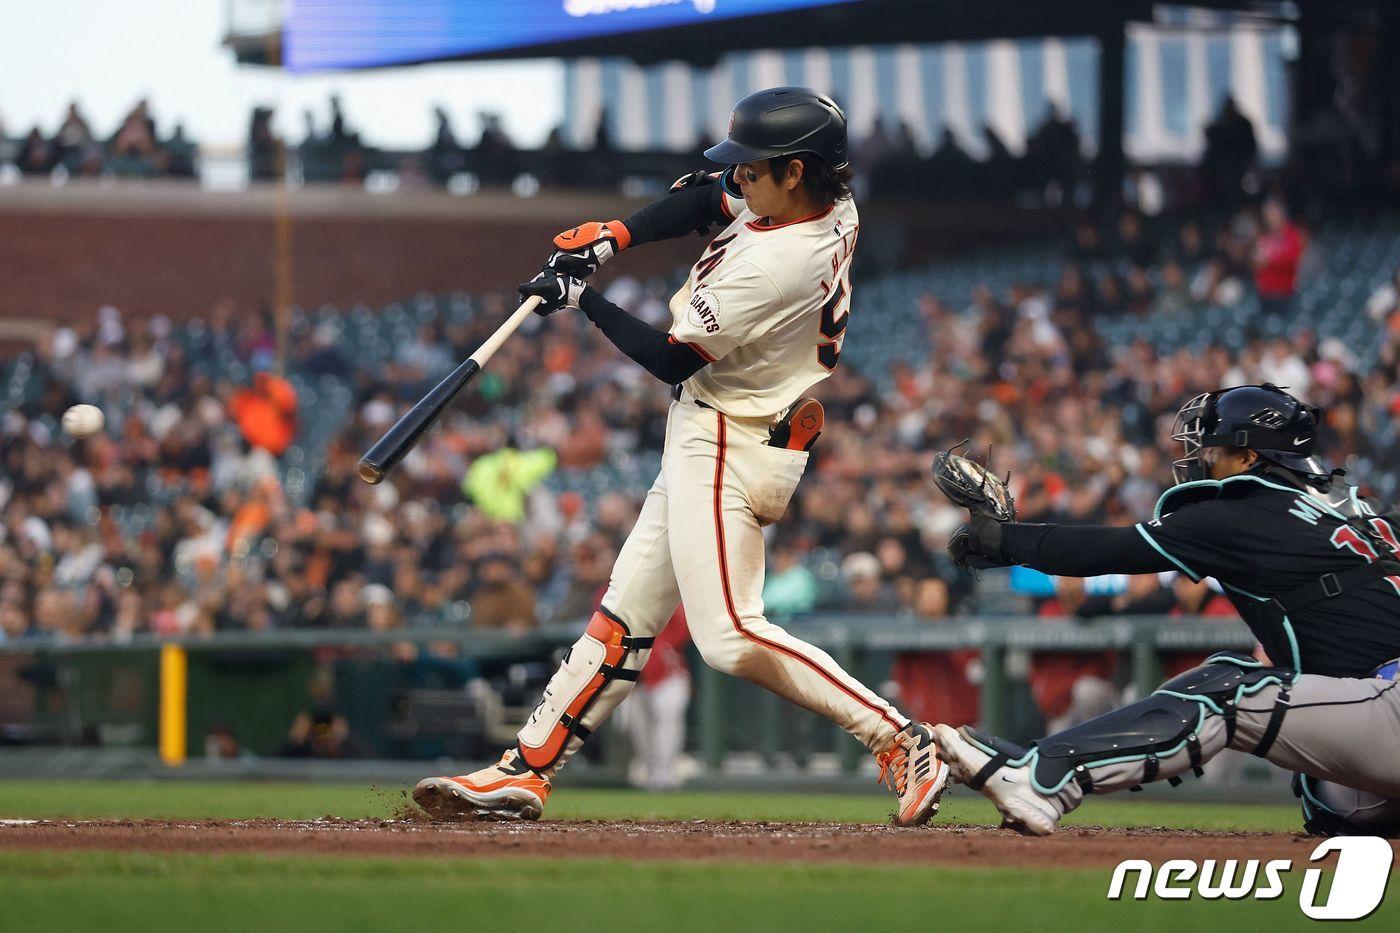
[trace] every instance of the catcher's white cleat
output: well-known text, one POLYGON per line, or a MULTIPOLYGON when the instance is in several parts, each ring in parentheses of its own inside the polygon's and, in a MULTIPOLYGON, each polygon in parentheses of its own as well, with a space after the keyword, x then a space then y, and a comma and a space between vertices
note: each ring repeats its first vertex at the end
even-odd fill
POLYGON ((971 735, 967 726, 956 730, 949 726, 940 724, 933 729, 940 756, 950 767, 955 780, 981 793, 994 803, 1008 827, 1027 834, 1044 836, 1054 833, 1061 815, 1053 801, 1038 792, 1032 784, 1030 768, 1011 766, 1004 755, 989 751, 971 735), (995 758, 1001 758, 1001 765, 985 773, 995 758))
POLYGON ((911 723, 897 734, 889 749, 875 756, 880 766, 879 781, 888 785, 897 794, 898 804, 893 821, 900 826, 916 826, 925 824, 937 812, 942 795, 950 779, 950 768, 939 758, 931 726, 923 723, 911 723))
POLYGON ((551 789, 550 781, 530 769, 520 757, 518 751, 513 748, 506 751, 498 763, 464 776, 427 778, 417 783, 412 794, 415 802, 435 820, 539 820, 551 789))

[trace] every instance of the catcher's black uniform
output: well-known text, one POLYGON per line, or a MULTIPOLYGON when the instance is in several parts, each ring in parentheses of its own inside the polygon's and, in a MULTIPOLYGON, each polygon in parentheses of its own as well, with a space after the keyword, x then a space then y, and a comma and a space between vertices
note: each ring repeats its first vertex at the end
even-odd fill
POLYGON ((1211 576, 1219 582, 1274 663, 1269 667, 1246 655, 1223 653, 1167 683, 1143 700, 1040 740, 1027 749, 970 728, 959 730, 966 741, 992 758, 980 773, 963 778, 980 790, 999 768, 1024 768, 1032 788, 1061 814, 1073 810, 1087 793, 1106 793, 1196 770, 1226 747, 1250 752, 1292 770, 1310 832, 1400 835, 1400 691, 1393 659, 1400 655, 1400 579, 1395 516, 1335 478, 1325 489, 1303 486, 1286 473, 1267 467, 1227 479, 1183 482, 1164 493, 1151 520, 1127 528, 1003 523, 977 513, 958 548, 984 564, 1014 563, 1064 575, 1180 571, 1196 581, 1211 576))
POLYGON ((1341 677, 1363 677, 1400 653, 1400 577, 1384 576, 1376 560, 1390 557, 1400 523, 1381 504, 1364 498, 1336 479, 1326 491, 1300 488, 1275 475, 1250 473, 1226 479, 1188 482, 1169 489, 1160 499, 1152 519, 1127 528, 1006 523, 1000 526, 1003 558, 1054 574, 1085 576, 1110 573, 1183 572, 1194 580, 1215 577, 1276 665, 1297 671, 1341 677), (1325 595, 1332 580, 1359 570, 1362 578, 1333 596, 1325 595), (1310 586, 1317 598, 1302 604, 1310 586))
POLYGON ((1210 576, 1219 582, 1269 655, 1272 667, 1247 654, 1223 652, 1166 683, 1147 698, 1039 740, 1029 750, 973 729, 935 730, 944 755, 961 781, 991 797, 1008 820, 1042 834, 1089 793, 1104 793, 1195 771, 1226 747, 1252 753, 1296 772, 1307 828, 1317 832, 1400 833, 1400 693, 1394 658, 1400 654, 1400 573, 1395 520, 1378 503, 1365 500, 1313 455, 1322 412, 1267 384, 1218 390, 1195 397, 1179 411, 1172 436, 1183 443, 1185 456, 1172 464, 1179 483, 1165 493, 1150 520, 1127 528, 1002 523, 978 497, 991 483, 962 482, 943 456, 935 461, 935 482, 972 510, 971 521, 949 541, 954 560, 973 566, 1020 563, 1049 573, 1081 576, 1178 570, 1197 581, 1210 576), (1232 462, 1250 465, 1247 471, 1221 479, 1206 479, 1215 464, 1232 462))

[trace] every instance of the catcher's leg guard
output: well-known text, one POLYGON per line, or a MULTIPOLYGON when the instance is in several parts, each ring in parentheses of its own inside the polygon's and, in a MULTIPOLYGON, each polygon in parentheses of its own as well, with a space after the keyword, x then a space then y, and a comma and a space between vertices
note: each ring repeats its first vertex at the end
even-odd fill
POLYGON ((1170 680, 1149 697, 1040 740, 1027 751, 975 730, 963 730, 963 736, 991 758, 967 784, 978 790, 1000 767, 1027 768, 1032 790, 1053 801, 1062 815, 1077 807, 1085 794, 1136 788, 1150 781, 1165 779, 1176 785, 1188 769, 1202 775, 1202 764, 1234 743, 1239 700, 1274 684, 1281 688, 1278 702, 1259 742, 1250 751, 1262 757, 1274 740, 1288 703, 1287 687, 1295 675, 1290 671, 1265 666, 1248 655, 1226 652, 1212 656, 1205 664, 1170 680))
POLYGON ((1400 838, 1400 800, 1391 799, 1331 782, 1319 781, 1305 774, 1295 773, 1293 777, 1293 792, 1301 801, 1305 831, 1311 835, 1322 836, 1345 836, 1358 835, 1400 838))
POLYGON ((583 742, 625 695, 636 680, 655 639, 631 637, 625 624, 604 608, 594 614, 585 632, 567 653, 561 666, 547 686, 540 702, 518 734, 518 749, 522 758, 531 769, 542 774, 551 770, 560 760, 571 741, 583 742), (604 694, 617 694, 600 704, 604 694))

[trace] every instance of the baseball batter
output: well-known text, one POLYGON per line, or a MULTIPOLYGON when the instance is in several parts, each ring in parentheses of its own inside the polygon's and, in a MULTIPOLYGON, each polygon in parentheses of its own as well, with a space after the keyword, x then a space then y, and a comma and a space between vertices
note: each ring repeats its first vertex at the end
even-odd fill
POLYGON ((1147 698, 1038 741, 1028 749, 971 728, 936 727, 936 739, 956 778, 992 799, 1011 826, 1046 835, 1088 794, 1113 792, 1163 778, 1176 783, 1226 748, 1252 753, 1293 771, 1308 831, 1321 834, 1400 835, 1400 693, 1394 660, 1400 653, 1400 575, 1395 520, 1380 503, 1362 497, 1313 455, 1321 412, 1268 384, 1219 390, 1195 398, 1179 411, 1175 436, 1187 449, 1175 466, 1178 484, 1163 494, 1151 519, 1130 527, 1019 524, 979 513, 949 543, 955 561, 978 567, 1020 564, 1067 576, 1178 571, 1197 581, 1209 575, 1219 582, 1269 656, 1269 665, 1246 654, 1223 652, 1169 681, 1147 698))
POLYGON ((552 679, 540 703, 498 763, 466 776, 425 779, 415 787, 414 798, 433 816, 538 819, 556 773, 627 695, 645 662, 656 635, 683 602, 694 642, 707 664, 760 685, 841 725, 877 755, 882 777, 898 796, 896 819, 902 825, 924 824, 935 811, 949 773, 936 754, 929 725, 911 722, 821 651, 766 620, 761 599, 765 565, 762 527, 782 518, 822 426, 822 407, 803 393, 837 367, 849 314, 851 265, 860 223, 850 195, 845 116, 831 99, 803 87, 781 87, 755 93, 736 104, 727 139, 704 154, 729 168, 721 175, 698 172, 680 179, 669 194, 623 221, 589 222, 560 235, 544 271, 519 292, 544 298, 539 313, 579 308, 622 352, 673 389, 661 469, 614 567, 601 607, 552 679), (620 250, 723 225, 691 269, 687 283, 672 299, 670 331, 659 331, 606 300, 584 280, 620 250))

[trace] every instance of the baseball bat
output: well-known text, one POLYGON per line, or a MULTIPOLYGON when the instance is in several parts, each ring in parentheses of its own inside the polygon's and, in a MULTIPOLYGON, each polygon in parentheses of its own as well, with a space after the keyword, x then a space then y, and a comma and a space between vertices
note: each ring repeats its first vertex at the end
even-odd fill
POLYGON ((430 391, 373 444, 358 462, 358 474, 363 481, 371 485, 380 483, 394 467, 415 445, 420 438, 436 421, 446 407, 489 361, 508 337, 512 335, 543 300, 537 295, 528 299, 469 357, 430 391))

